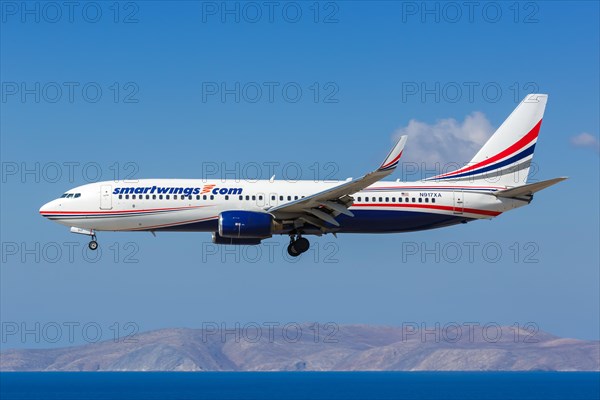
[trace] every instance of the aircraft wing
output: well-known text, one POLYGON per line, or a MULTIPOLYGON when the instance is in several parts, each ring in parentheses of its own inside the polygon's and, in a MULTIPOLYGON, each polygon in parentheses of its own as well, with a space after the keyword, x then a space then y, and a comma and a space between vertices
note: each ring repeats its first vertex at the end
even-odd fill
POLYGON ((345 182, 337 186, 267 210, 271 214, 278 219, 300 219, 327 231, 326 223, 339 227, 339 223, 334 219, 338 215, 342 214, 353 216, 352 212, 348 209, 353 203, 352 195, 362 190, 392 173, 397 166, 408 137, 402 135, 378 169, 357 179, 345 182))

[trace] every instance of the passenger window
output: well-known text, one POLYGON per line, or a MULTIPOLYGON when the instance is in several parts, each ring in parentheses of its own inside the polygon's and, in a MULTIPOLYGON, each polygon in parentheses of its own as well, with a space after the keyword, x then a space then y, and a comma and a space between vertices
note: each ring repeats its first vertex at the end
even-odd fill
POLYGON ((280 201, 283 201, 284 200, 284 196, 281 196, 280 194, 280 201))
POLYGON ((263 200, 263 196, 261 194, 259 197, 259 200, 263 200))
POLYGON ((162 200, 163 199, 163 195, 161 195, 163 194, 159 195, 159 200, 162 200))
POLYGON ((225 195, 225 200, 229 200, 229 196, 227 195, 225 195))
POLYGON ((200 200, 200 195, 196 195, 196 200, 200 200))
POLYGON ((117 198, 122 199, 122 195, 118 195, 120 196, 117 198))
POLYGON ((432 203, 435 203, 436 201, 435 197, 434 199, 433 197, 431 200, 432 203))
POLYGON ((412 201, 413 203, 416 202, 414 197, 413 196, 412 201))
POLYGON ((156 200, 156 196, 155 193, 152 197, 153 200, 156 200))
POLYGON ((358 202, 361 202, 361 197, 359 197, 357 198, 358 202))
POLYGON ((150 199, 150 195, 146 195, 146 198, 147 200, 150 199))
POLYGON ((365 202, 369 202, 369 198, 367 197, 365 197, 365 202))
POLYGON ((405 202, 409 202, 409 198, 407 196, 405 199, 405 202))
POLYGON ((271 200, 274 201, 276 200, 276 196, 271 196, 271 200))
POLYGON ((421 203, 422 203, 423 198, 422 200, 421 196, 419 199, 418 197, 418 202, 421 203))
POLYGON ((175 200, 177 200, 177 195, 174 195, 173 198, 175 200))
POLYGON ((136 199, 136 195, 134 195, 136 194, 132 195, 132 199, 136 199))
POLYGON ((402 202, 402 198, 400 196, 398 199, 399 204, 400 203, 402 202))
POLYGON ((297 195, 293 197, 295 198, 293 199, 298 200, 298 196, 297 195))
POLYGON ((425 202, 428 203, 429 202, 429 198, 425 198, 425 202))
POLYGON ((170 195, 166 195, 166 200, 169 200, 170 199, 170 195))
POLYGON ((380 203, 383 202, 383 198, 381 197, 379 197, 379 201, 380 203))
POLYGON ((377 201, 375 197, 372 197, 372 202, 376 202, 377 201))
POLYGON ((396 202, 396 198, 394 197, 392 197, 392 202, 395 203, 396 202))
POLYGON ((387 196, 385 199, 386 203, 389 202, 389 198, 387 196))
POLYGON ((125 195, 125 199, 129 199, 129 195, 125 195))
POLYGON ((254 194, 252 197, 253 202, 254 201, 256 200, 256 196, 254 194))
POLYGON ((207 200, 207 195, 203 195, 203 200, 207 200))
POLYGON ((291 196, 287 196, 287 200, 290 201, 291 201, 291 196))
POLYGON ((241 194, 239 197, 240 202, 242 199, 243 201, 243 197, 241 194))
POLYGON ((210 195, 210 200, 214 200, 214 195, 210 195))

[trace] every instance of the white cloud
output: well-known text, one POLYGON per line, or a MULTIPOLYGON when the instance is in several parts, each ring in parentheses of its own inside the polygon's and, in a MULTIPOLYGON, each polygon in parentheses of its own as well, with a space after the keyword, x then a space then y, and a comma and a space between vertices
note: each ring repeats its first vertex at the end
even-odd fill
POLYGON ((403 157, 403 161, 422 163, 429 165, 452 163, 463 164, 471 160, 478 151, 494 132, 494 128, 484 114, 480 112, 473 112, 461 122, 452 118, 442 119, 433 124, 429 124, 416 120, 410 120, 407 126, 400 128, 394 133, 395 139, 402 135, 408 135, 408 140, 403 157))
POLYGON ((597 137, 593 135, 586 132, 582 133, 571 137, 571 143, 575 146, 579 147, 590 148, 594 150, 600 154, 600 142, 597 137))

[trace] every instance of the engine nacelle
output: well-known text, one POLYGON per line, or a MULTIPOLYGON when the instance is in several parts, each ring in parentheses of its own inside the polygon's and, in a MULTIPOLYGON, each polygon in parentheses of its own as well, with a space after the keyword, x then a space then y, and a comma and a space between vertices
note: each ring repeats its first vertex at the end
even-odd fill
POLYGON ((219 216, 218 227, 218 233, 222 238, 251 239, 260 239, 267 238, 272 236, 274 223, 271 215, 267 213, 241 210, 223 211, 219 216))
POLYGON ((220 236, 216 231, 212 235, 212 241, 214 244, 225 245, 259 245, 262 239, 248 238, 240 238, 242 239, 234 238, 228 238, 220 236))

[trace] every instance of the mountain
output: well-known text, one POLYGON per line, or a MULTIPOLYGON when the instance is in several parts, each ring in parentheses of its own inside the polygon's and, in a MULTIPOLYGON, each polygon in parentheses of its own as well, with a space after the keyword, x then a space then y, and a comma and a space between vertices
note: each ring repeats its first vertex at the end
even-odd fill
POLYGON ((128 341, 107 341, 79 346, 49 349, 17 349, 0 352, 0 371, 289 371, 293 370, 328 371, 343 371, 366 370, 372 371, 469 370, 478 371, 493 370, 512 371, 535 370, 570 371, 600 371, 600 342, 560 338, 540 331, 534 334, 511 327, 449 326, 425 331, 416 326, 391 327, 352 325, 340 326, 298 325, 274 328, 266 326, 252 325, 233 330, 207 329, 165 329, 143 333, 128 341))

